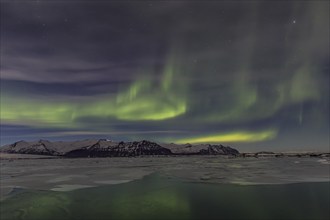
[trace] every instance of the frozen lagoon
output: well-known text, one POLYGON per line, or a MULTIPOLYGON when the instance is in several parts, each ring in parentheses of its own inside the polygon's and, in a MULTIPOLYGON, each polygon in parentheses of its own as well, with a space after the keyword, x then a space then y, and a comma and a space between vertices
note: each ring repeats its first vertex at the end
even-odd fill
POLYGON ((156 218, 177 219, 191 219, 216 218, 222 215, 224 219, 276 219, 280 218, 305 219, 329 219, 329 194, 330 172, 329 158, 229 158, 218 156, 182 156, 180 157, 153 157, 119 158, 45 159, 35 159, 1 160, 1 214, 4 219, 111 219, 152 219, 156 218))

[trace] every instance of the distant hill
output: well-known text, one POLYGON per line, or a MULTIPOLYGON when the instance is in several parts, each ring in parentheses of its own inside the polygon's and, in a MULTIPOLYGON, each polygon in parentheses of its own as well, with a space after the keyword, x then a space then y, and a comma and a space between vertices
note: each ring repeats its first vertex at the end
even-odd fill
POLYGON ((0 148, 0 152, 16 154, 25 154, 44 155, 68 157, 125 157, 147 155, 225 155, 238 156, 239 152, 235 149, 227 146, 206 144, 194 145, 187 144, 183 145, 173 144, 160 144, 146 140, 130 142, 115 142, 104 139, 86 139, 88 140, 74 141, 61 141, 51 142, 47 140, 31 141, 33 142, 22 141, 16 142, 12 144, 6 145, 0 148))

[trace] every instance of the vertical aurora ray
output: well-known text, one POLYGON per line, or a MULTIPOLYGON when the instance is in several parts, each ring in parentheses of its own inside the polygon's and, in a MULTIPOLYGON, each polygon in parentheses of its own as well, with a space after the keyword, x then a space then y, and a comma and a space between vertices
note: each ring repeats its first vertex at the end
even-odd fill
POLYGON ((85 107, 82 111, 78 112, 79 116, 114 117, 120 120, 138 121, 141 120, 163 120, 173 118, 183 114, 187 111, 187 104, 183 93, 178 85, 175 84, 173 77, 177 70, 174 67, 174 62, 168 62, 165 66, 163 74, 159 84, 147 77, 143 77, 135 82, 125 91, 118 94, 115 100, 107 100, 103 98, 89 107, 85 107))

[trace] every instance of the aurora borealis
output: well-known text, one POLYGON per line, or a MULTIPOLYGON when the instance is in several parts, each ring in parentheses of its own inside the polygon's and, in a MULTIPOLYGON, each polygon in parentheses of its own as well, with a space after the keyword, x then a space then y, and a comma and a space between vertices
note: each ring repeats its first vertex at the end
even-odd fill
POLYGON ((284 150, 329 150, 329 1, 137 1, 9 1, 3 0, 1 6, 1 145, 23 139, 28 140, 42 139, 59 140, 94 138, 106 138, 116 140, 138 140, 147 139, 152 141, 180 143, 221 143, 230 145, 242 150, 257 149, 284 150))

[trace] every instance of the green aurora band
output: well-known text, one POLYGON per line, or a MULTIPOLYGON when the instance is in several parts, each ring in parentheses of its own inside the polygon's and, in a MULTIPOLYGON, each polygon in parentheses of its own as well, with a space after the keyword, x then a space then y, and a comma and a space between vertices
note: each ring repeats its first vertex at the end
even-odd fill
MULTIPOLYGON (((122 92, 119 92, 115 98, 107 96, 102 97, 89 103, 47 102, 35 100, 27 100, 15 97, 12 97, 1 94, 1 120, 9 124, 25 124, 30 126, 39 127, 82 128, 85 126, 78 121, 86 117, 99 118, 112 118, 123 121, 163 121, 180 116, 184 116, 187 112, 194 112, 194 108, 190 106, 185 91, 181 88, 186 88, 175 83, 174 78, 181 74, 176 70, 173 62, 168 62, 159 83, 147 77, 142 77, 131 84, 129 88, 122 92)), ((277 84, 273 89, 275 92, 275 98, 269 99, 260 92, 257 87, 250 83, 244 76, 234 81, 231 87, 227 91, 223 91, 227 96, 225 100, 218 100, 222 103, 226 103, 226 105, 210 109, 210 112, 206 112, 191 119, 192 121, 221 122, 233 122, 249 120, 255 120, 270 117, 282 108, 289 105, 303 103, 310 100, 318 100, 321 95, 317 87, 317 79, 311 76, 311 72, 309 67, 301 67, 293 76, 291 80, 277 84)), ((170 141, 178 143, 200 143, 239 142, 255 142, 273 139, 277 136, 277 129, 267 130, 255 132, 237 130, 230 131, 222 134, 208 135, 201 137, 184 138, 170 141)), ((300 113, 298 120, 302 123, 302 114, 300 113)))
POLYGON ((106 96, 98 99, 90 103, 77 103, 79 104, 64 102, 58 103, 54 102, 48 103, 35 100, 26 100, 15 97, 5 96, 1 93, 1 120, 8 123, 12 124, 17 122, 35 125, 35 124, 59 127, 78 127, 77 119, 87 117, 98 117, 103 118, 110 117, 122 120, 134 121, 147 120, 163 120, 175 117, 184 114, 188 108, 185 99, 182 95, 178 95, 173 83, 174 69, 171 63, 166 66, 160 85, 158 85, 152 80, 147 78, 138 80, 131 85, 126 91, 119 93, 114 100, 106 96))
POLYGON ((244 131, 238 131, 227 133, 220 134, 210 135, 199 137, 186 138, 176 141, 176 143, 182 144, 189 143, 193 144, 208 143, 230 143, 235 142, 233 143, 242 142, 254 142, 263 141, 275 138, 277 134, 277 130, 273 129, 272 130, 268 130, 256 132, 244 131))

